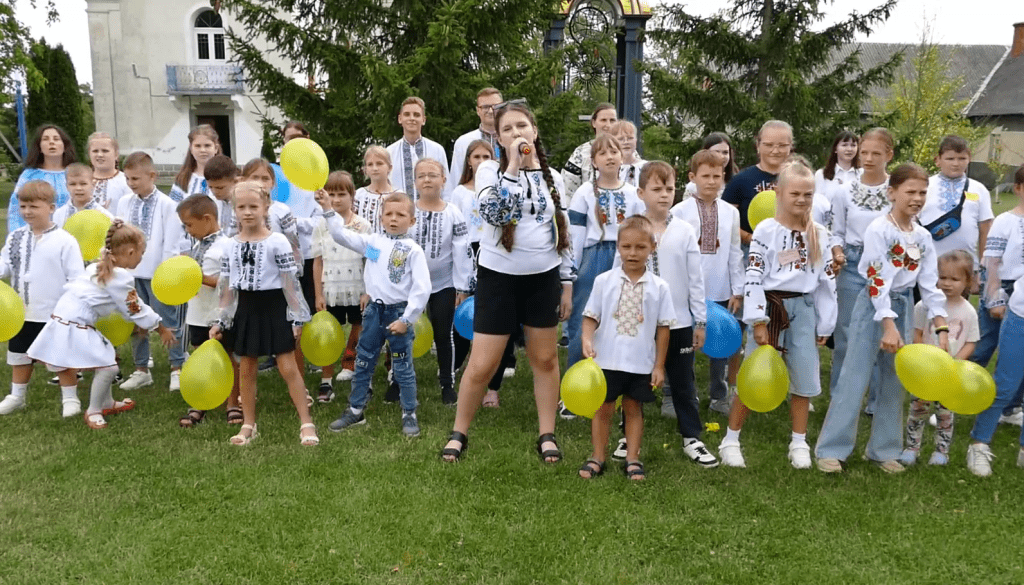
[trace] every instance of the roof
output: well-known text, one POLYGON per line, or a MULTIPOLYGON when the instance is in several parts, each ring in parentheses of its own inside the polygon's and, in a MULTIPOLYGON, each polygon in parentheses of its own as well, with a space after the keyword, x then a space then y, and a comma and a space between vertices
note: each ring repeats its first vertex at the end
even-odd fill
POLYGON ((1024 55, 1014 57, 1007 56, 993 73, 980 96, 968 111, 968 117, 981 117, 1024 114, 1024 55))
MULTIPOLYGON (((940 61, 951 75, 963 76, 964 82, 955 96, 957 100, 971 100, 983 86, 987 78, 1008 52, 1008 47, 1004 45, 941 45, 936 45, 939 51, 940 61)), ((856 49, 861 49, 860 62, 864 71, 882 64, 899 52, 903 52, 905 58, 895 72, 895 79, 913 74, 913 59, 919 44, 877 43, 847 43, 835 52, 831 60, 833 66, 847 57, 856 49)), ((862 111, 866 113, 873 112, 872 99, 883 101, 892 96, 893 85, 875 86, 870 91, 870 96, 862 105, 862 111)), ((1024 65, 1021 65, 1019 71, 1024 71, 1024 65)), ((1018 97, 1018 105, 1022 101, 1018 97)), ((1023 63, 1024 59, 1017 59, 1023 63)))

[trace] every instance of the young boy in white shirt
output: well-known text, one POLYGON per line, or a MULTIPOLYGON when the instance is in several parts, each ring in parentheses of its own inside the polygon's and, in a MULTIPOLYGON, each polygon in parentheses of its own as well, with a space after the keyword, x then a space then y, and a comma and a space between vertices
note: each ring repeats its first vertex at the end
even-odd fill
POLYGON ((441 145, 423 136, 422 129, 426 124, 425 102, 420 97, 410 96, 403 101, 397 120, 403 129, 403 137, 387 148, 393 165, 390 178, 390 182, 397 190, 408 194, 414 203, 417 198, 414 171, 416 163, 421 159, 428 158, 439 161, 448 169, 447 153, 441 145))
MULTIPOLYGON (((21 331, 8 341, 7 362, 12 368, 12 392, 0 402, 0 415, 6 415, 24 408, 28 385, 30 381, 34 362, 25 354, 50 317, 57 302, 63 293, 65 284, 84 273, 84 261, 77 241, 50 220, 54 209, 55 191, 51 185, 43 181, 28 181, 19 192, 19 212, 27 224, 10 232, 0 254, 0 278, 10 278, 10 284, 25 304, 25 321, 21 331)), ((69 369, 57 372, 62 395, 63 415, 66 419, 81 413, 81 404, 77 395, 77 371, 69 369)))
POLYGON ((92 209, 97 210, 107 217, 112 219, 113 215, 105 208, 94 200, 94 182, 92 169, 82 163, 73 163, 65 169, 66 180, 70 197, 68 203, 56 210, 53 214, 53 223, 62 229, 67 222, 69 218, 77 212, 92 209))
POLYGON ((413 324, 423 311, 431 294, 431 279, 424 251, 407 233, 415 221, 415 206, 409 197, 401 192, 385 197, 382 218, 385 234, 360 234, 346 227, 344 220, 324 200, 322 204, 328 229, 336 242, 365 256, 364 277, 366 293, 371 299, 363 313, 363 329, 358 342, 355 374, 353 378, 348 408, 329 427, 335 433, 365 422, 364 411, 370 395, 370 386, 380 352, 385 340, 389 344, 394 378, 399 385, 402 410, 402 432, 409 437, 417 437, 420 431, 416 414, 417 388, 412 354, 413 324))
MULTIPOLYGON (((136 289, 140 299, 160 315, 163 325, 175 332, 175 342, 167 348, 171 368, 169 390, 174 391, 180 390, 180 369, 185 360, 183 324, 184 320, 184 306, 168 306, 161 302, 152 291, 152 279, 157 268, 162 262, 181 253, 185 240, 182 225, 177 213, 175 202, 155 187, 156 173, 152 158, 144 152, 135 152, 127 157, 124 164, 125 179, 135 195, 121 198, 116 216, 137 227, 145 234, 147 245, 141 261, 132 272, 135 278, 136 289)), ((120 386, 122 390, 130 391, 151 385, 153 381, 149 368, 150 357, 149 336, 146 332, 132 336, 132 350, 136 370, 120 386)))

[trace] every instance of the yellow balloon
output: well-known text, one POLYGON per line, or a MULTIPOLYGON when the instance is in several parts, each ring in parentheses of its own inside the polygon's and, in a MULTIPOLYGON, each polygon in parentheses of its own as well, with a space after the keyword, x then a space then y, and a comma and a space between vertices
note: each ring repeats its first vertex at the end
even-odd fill
POLYGON ((738 373, 737 384, 738 396, 744 405, 755 412, 768 412, 778 407, 786 399, 790 382, 787 368, 778 351, 770 345, 762 345, 755 349, 743 362, 738 373))
POLYGON ((959 388, 949 392, 946 398, 941 401, 943 405, 958 414, 969 415, 976 415, 988 409, 994 402, 996 395, 996 385, 990 373, 980 365, 966 360, 955 360, 954 364, 959 378, 959 388))
POLYGON ((64 229, 78 241, 84 260, 89 261, 97 259, 105 243, 106 235, 111 223, 111 219, 97 209, 90 209, 74 213, 65 224, 64 229))
POLYGON ((303 326, 301 338, 301 346, 304 357, 312 364, 322 367, 330 365, 338 361, 346 345, 347 340, 341 325, 333 315, 326 311, 320 311, 313 316, 310 322, 303 326))
POLYGON ((607 394, 607 383, 603 372, 598 364, 591 358, 587 358, 576 363, 566 371, 561 381, 560 396, 567 409, 574 413, 591 419, 605 401, 607 394))
POLYGON ((181 394, 186 403, 193 408, 200 410, 211 410, 225 402, 231 391, 234 381, 234 375, 230 359, 220 342, 213 340, 208 340, 192 353, 182 367, 180 376, 181 394))
POLYGON ((0 342, 5 342, 9 340, 19 333, 24 324, 25 318, 25 310, 24 303, 15 290, 5 283, 0 280, 0 342))
POLYGON ((425 313, 421 313, 420 317, 414 324, 414 337, 412 350, 414 358, 418 358, 428 353, 433 343, 433 331, 431 322, 425 313))
POLYGON ((774 190, 766 190, 758 193, 751 201, 748 207, 748 220, 752 229, 763 220, 775 217, 776 193, 774 190))
POLYGON ((319 190, 325 185, 329 171, 329 165, 326 155, 320 146, 312 140, 305 138, 297 138, 289 141, 283 148, 281 152, 280 163, 282 170, 289 182, 304 190, 311 191, 319 190))
POLYGON ((178 255, 164 261, 157 267, 152 280, 152 291, 160 302, 171 306, 184 304, 197 295, 202 284, 202 272, 197 262, 188 256, 178 255))
POLYGON ((121 314, 114 312, 97 320, 95 327, 101 333, 116 347, 126 343, 130 338, 134 330, 134 324, 130 321, 126 320, 121 314))
POLYGON ((895 368, 897 376, 908 392, 924 400, 945 402, 959 378, 957 372, 955 361, 948 353, 935 346, 924 344, 910 344, 902 347, 895 355, 895 368))

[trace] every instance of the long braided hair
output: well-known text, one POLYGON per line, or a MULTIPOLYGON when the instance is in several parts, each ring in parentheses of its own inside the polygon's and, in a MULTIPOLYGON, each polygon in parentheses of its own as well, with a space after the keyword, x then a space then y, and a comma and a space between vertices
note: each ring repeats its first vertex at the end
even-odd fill
MULTIPOLYGON (((561 204, 561 195, 556 188, 544 148, 537 127, 536 119, 532 113, 526 106, 519 104, 510 104, 495 113, 495 128, 500 129, 501 119, 509 112, 518 112, 525 115, 535 129, 534 149, 541 168, 542 175, 549 191, 549 195, 554 206, 553 216, 557 234, 556 248, 557 252, 561 253, 570 246, 567 218, 561 204)), ((510 253, 513 247, 516 224, 509 222, 502 227, 502 232, 499 242, 510 253)), ((499 143, 500 153, 500 171, 504 172, 507 168, 509 156, 504 146, 499 143)))
POLYGON ((104 285, 108 282, 112 275, 115 267, 114 262, 114 253, 126 246, 133 246, 144 251, 146 241, 143 232, 135 226, 125 223, 121 218, 115 218, 106 234, 105 243, 100 259, 97 263, 96 280, 99 284, 104 285))
MULTIPOLYGON (((602 133, 592 142, 591 151, 591 164, 596 167, 596 156, 602 152, 609 150, 614 150, 622 154, 622 148, 621 144, 616 137, 611 134, 606 133, 602 133)), ((600 191, 598 183, 601 174, 596 170, 592 175, 592 188, 595 201, 595 212, 598 224, 600 227, 602 240, 604 239, 605 231, 605 226, 608 222, 608 218, 606 213, 600 202, 600 191)))

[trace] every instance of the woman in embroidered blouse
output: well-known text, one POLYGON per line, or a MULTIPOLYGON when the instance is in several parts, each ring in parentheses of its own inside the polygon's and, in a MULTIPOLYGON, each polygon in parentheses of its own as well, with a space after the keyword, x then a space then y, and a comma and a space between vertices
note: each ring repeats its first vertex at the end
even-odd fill
MULTIPOLYGON (((594 172, 591 157, 592 140, 589 140, 576 148, 570 156, 561 173, 561 177, 565 186, 565 192, 571 197, 581 185, 591 182, 594 172)), ((610 132, 612 125, 618 120, 615 106, 610 103, 599 103, 592 114, 590 120, 590 124, 594 131, 595 137, 601 134, 610 132)))
POLYGON ((456 419, 451 437, 442 452, 445 461, 458 461, 468 445, 467 431, 480 405, 488 382, 497 369, 509 337, 521 324, 525 330, 527 356, 532 367, 540 433, 536 448, 543 461, 553 463, 563 458, 554 436, 559 380, 557 345, 557 324, 571 313, 573 272, 567 220, 561 204, 564 188, 559 176, 551 173, 533 114, 524 105, 510 104, 495 112, 502 162, 485 161, 478 167, 476 185, 480 193, 480 213, 487 225, 481 238, 473 344, 468 364, 460 385, 456 419))
POLYGON ((64 169, 77 160, 74 144, 69 135, 60 127, 53 125, 45 125, 37 129, 24 162, 25 168, 19 177, 11 196, 7 213, 8 233, 26 224, 19 212, 18 192, 25 183, 34 180, 42 180, 53 186, 56 193, 54 204, 58 209, 67 203, 70 197, 67 187, 64 169))

